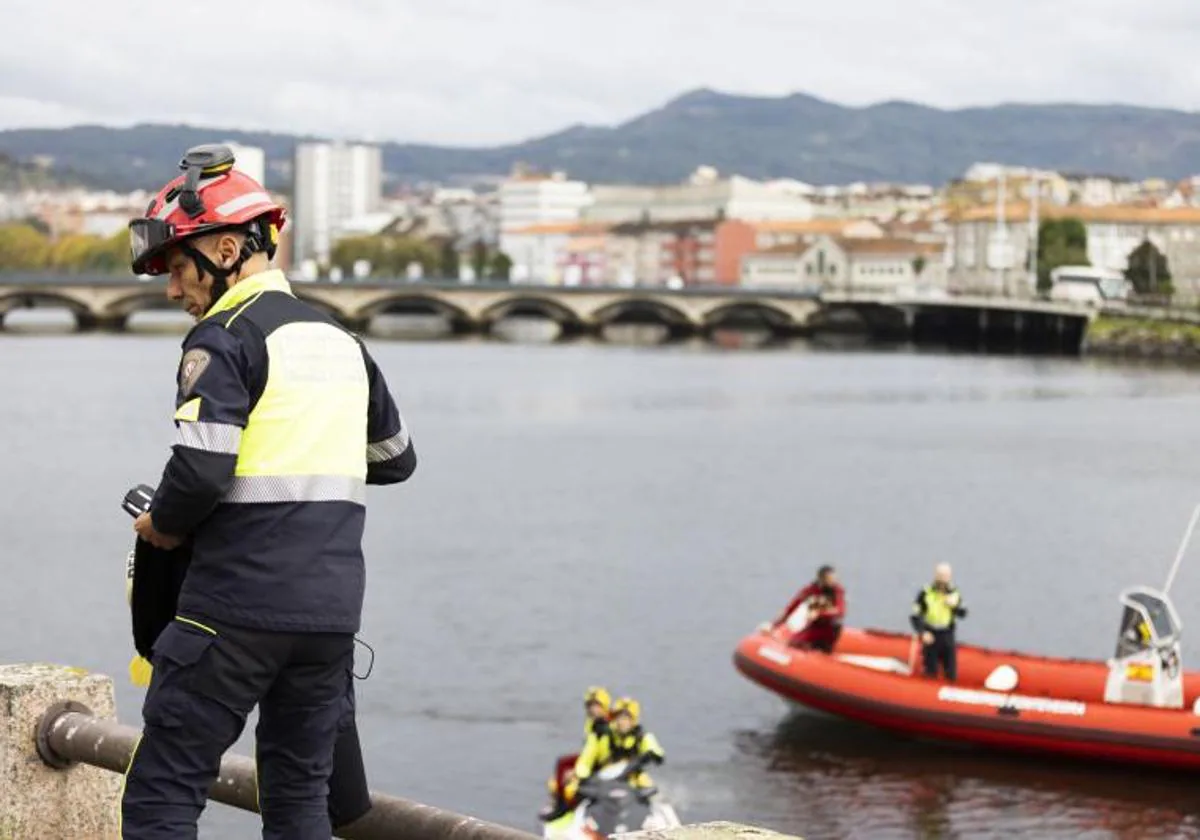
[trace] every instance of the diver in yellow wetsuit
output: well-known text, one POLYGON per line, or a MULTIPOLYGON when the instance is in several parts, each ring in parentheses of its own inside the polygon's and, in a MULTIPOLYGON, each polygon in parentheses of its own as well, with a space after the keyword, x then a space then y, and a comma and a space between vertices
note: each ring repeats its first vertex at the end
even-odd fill
POLYGON ((653 784, 649 776, 642 768, 648 763, 661 764, 665 759, 664 751, 655 736, 641 727, 640 720, 640 705, 635 699, 625 697, 618 700, 614 705, 608 731, 603 734, 589 736, 583 751, 576 762, 574 770, 575 779, 568 787, 567 793, 569 798, 573 799, 579 783, 590 777, 593 773, 614 762, 625 760, 636 766, 629 780, 634 787, 643 790, 651 788, 653 784))
MULTIPOLYGON (((555 820, 570 812, 575 807, 573 782, 572 757, 560 759, 555 775, 548 780, 547 787, 554 803, 544 808, 539 814, 539 818, 546 822, 555 820)), ((608 731, 611 702, 611 695, 604 687, 592 686, 585 693, 584 702, 586 714, 584 730, 585 746, 589 739, 602 736, 608 731)))

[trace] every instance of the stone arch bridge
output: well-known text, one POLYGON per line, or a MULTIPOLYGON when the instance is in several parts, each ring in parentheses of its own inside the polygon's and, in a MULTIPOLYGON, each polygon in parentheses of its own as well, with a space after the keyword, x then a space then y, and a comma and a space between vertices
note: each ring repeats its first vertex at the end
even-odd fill
MULTIPOLYGON (((777 336, 846 329, 867 332, 878 337, 952 343, 1028 341, 1076 351, 1092 312, 1083 307, 1031 300, 967 297, 900 297, 893 295, 843 294, 721 287, 683 289, 537 286, 533 285, 351 280, 338 283, 293 281, 292 287, 297 296, 325 310, 352 329, 366 332, 377 317, 390 314, 441 315, 456 333, 486 332, 505 318, 525 316, 545 318, 556 322, 564 335, 596 332, 613 323, 645 323, 662 325, 673 338, 707 333, 726 327, 761 326, 777 336)), ((0 274, 0 322, 14 309, 50 307, 70 309, 80 329, 124 330, 133 314, 149 310, 179 310, 179 305, 166 299, 164 282, 91 275, 0 274)))

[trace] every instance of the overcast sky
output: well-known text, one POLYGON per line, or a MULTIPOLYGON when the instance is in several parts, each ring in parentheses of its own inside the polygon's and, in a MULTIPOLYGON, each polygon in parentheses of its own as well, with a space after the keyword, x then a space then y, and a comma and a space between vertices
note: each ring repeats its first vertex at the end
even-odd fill
POLYGON ((771 96, 801 91, 844 104, 861 105, 888 99, 906 99, 943 107, 1022 101, 1122 102, 1196 110, 1200 105, 1200 0, 603 0, 290 0, 209 0, 197 5, 141 0, 15 0, 6 4, 0 62, 0 128, 176 120, 218 127, 264 128, 368 139, 485 145, 528 138, 576 123, 614 125, 696 87, 771 96))

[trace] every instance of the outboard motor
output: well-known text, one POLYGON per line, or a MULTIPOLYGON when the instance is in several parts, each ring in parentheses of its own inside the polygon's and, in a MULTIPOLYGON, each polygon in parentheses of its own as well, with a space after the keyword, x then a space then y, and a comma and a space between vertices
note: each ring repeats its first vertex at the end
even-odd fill
POLYGON ((1124 608, 1114 657, 1108 661, 1109 671, 1105 689, 1105 702, 1143 705, 1179 709, 1184 706, 1183 673, 1181 654, 1181 624, 1167 594, 1144 587, 1135 587, 1122 591, 1120 601, 1124 608))

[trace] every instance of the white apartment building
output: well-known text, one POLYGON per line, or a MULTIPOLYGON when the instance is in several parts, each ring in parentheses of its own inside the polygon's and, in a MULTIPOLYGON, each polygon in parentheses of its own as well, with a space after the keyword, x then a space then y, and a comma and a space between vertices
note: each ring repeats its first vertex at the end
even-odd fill
POLYGON ((569 180, 560 172, 549 175, 517 174, 503 181, 498 189, 499 209, 499 249, 513 260, 511 275, 513 282, 551 283, 556 281, 560 253, 585 208, 593 200, 588 185, 584 182, 569 180))
POLYGON ((814 218, 814 202, 800 192, 737 176, 724 179, 693 178, 689 183, 666 185, 598 185, 593 188, 594 201, 582 214, 587 221, 611 224, 642 221, 663 222, 723 218, 751 221, 777 219, 801 220, 814 218))
POLYGON ((561 172, 550 175, 517 175, 504 180, 499 187, 499 219, 501 232, 537 225, 574 222, 580 219, 581 211, 592 201, 588 185, 584 182, 569 180, 561 172))
POLYGON ((354 220, 376 212, 380 209, 382 192, 382 156, 379 146, 339 142, 299 143, 296 148, 293 170, 294 186, 292 215, 293 261, 297 264, 310 258, 322 265, 328 264, 333 245, 347 224, 354 220))
POLYGON ((242 145, 231 141, 222 141, 227 146, 233 151, 235 158, 235 169, 242 172, 259 183, 265 185, 265 151, 259 147, 242 145))

